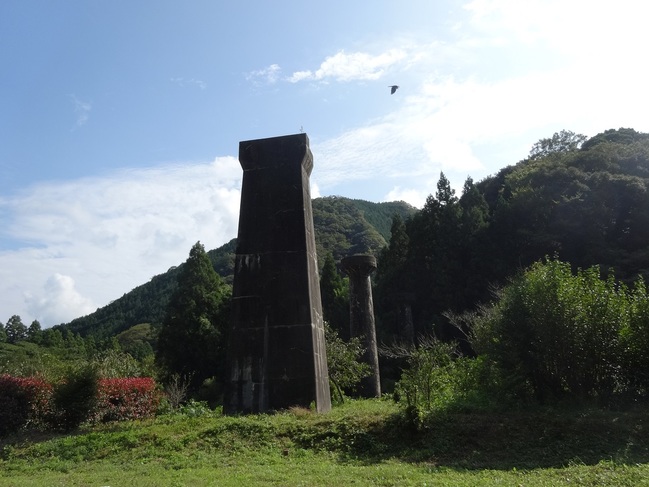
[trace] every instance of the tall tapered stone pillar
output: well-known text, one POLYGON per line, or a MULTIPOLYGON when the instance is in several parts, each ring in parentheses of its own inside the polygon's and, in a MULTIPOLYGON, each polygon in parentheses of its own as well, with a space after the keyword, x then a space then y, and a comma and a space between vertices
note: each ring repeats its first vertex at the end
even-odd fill
POLYGON ((239 158, 243 171, 242 194, 233 288, 233 320, 229 343, 229 374, 224 403, 225 413, 263 412, 297 406, 309 407, 313 402, 321 413, 331 408, 328 374, 309 181, 313 160, 306 133, 288 136, 239 142, 239 158))
POLYGON ((350 337, 359 337, 365 350, 363 360, 371 369, 371 374, 361 382, 361 394, 366 397, 381 397, 381 391, 379 365, 373 304, 370 275, 377 268, 375 257, 370 255, 356 255, 342 259, 341 263, 350 280, 350 337))

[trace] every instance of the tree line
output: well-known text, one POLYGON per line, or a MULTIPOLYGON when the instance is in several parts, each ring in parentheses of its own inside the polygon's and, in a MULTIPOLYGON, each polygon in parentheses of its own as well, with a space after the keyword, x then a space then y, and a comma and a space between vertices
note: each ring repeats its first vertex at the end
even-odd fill
MULTIPOLYGON (((401 384, 396 390, 409 397, 408 380, 418 391, 417 374, 401 374, 405 370, 427 370, 427 379, 446 370, 451 376, 439 379, 439 384, 462 384, 457 390, 476 391, 476 384, 511 385, 516 378, 520 397, 559 397, 567 391, 583 397, 614 395, 624 389, 642 395, 649 385, 631 380, 628 367, 649 369, 641 346, 633 357, 623 351, 644 341, 649 323, 642 311, 631 322, 606 322, 607 317, 616 310, 626 317, 643 302, 641 281, 649 276, 649 135, 627 129, 609 130, 590 139, 566 130, 535 143, 526 159, 476 183, 468 177, 459 196, 442 172, 435 190, 419 212, 399 212, 392 217, 388 242, 378 232, 368 230, 363 214, 357 209, 352 219, 345 216, 346 199, 326 198, 326 202, 334 211, 318 215, 333 229, 320 252, 322 301, 325 319, 334 333, 348 343, 348 285, 338 266, 344 253, 369 252, 378 255, 378 270, 374 278, 374 299, 378 337, 385 349, 403 343, 406 318, 412 321, 415 340, 404 348, 409 353, 386 353, 382 362, 382 377, 401 384), (625 370, 609 383, 603 378, 588 386, 585 376, 561 376, 559 369, 594 370, 625 370), (613 339, 620 344, 613 359, 594 353, 613 339), (550 282, 553 275, 557 284, 549 291, 542 286, 525 287, 531 282, 550 282), (557 314, 562 308, 591 310, 583 315, 557 314), (565 334, 574 327, 596 326, 583 335, 565 334), (529 303, 541 302, 551 311, 543 315, 529 303), (354 227, 355 243, 346 242, 346 228, 354 227), (508 350, 489 348, 490 340, 510 346, 508 350), (602 359, 595 365, 583 358, 592 353, 602 359), (588 284, 593 292, 581 295, 575 290, 588 284), (565 349, 550 348, 562 336, 565 349), (603 304, 586 300, 601 293, 603 304), (568 351, 574 362, 556 357, 568 351), (571 297, 567 300, 550 292, 558 290, 571 297), (535 353, 523 354, 533 344, 539 348, 535 353), (454 344, 450 349, 438 345, 442 342, 454 344), (617 293, 618 301, 604 299, 617 293), (505 312, 510 303, 515 312, 505 312)), ((230 285, 228 279, 215 272, 215 259, 197 242, 186 263, 155 279, 158 288, 148 288, 151 296, 167 295, 165 306, 158 306, 152 328, 159 331, 156 349, 157 372, 168 380, 182 375, 195 391, 208 385, 217 396, 224 365, 228 329, 230 285)), ((104 335, 124 327, 116 324, 100 327, 104 335)), ((229 269, 224 253, 218 260, 221 269, 229 269)), ((94 317, 96 327, 111 316, 94 317)), ((91 334, 90 321, 82 329, 91 334)), ((235 252, 231 244, 226 255, 235 252)))
POLYGON ((447 178, 441 173, 435 193, 430 195, 421 211, 405 220, 397 216, 393 221, 389 244, 379 254, 375 291, 375 300, 381 335, 386 342, 399 335, 399 306, 407 300, 412 309, 414 324, 419 334, 457 337, 458 331, 444 315, 448 311, 459 313, 472 310, 494 298, 492 291, 546 256, 554 256, 570 264, 573 271, 598 265, 604 277, 611 275, 619 282, 630 284, 639 276, 649 278, 649 135, 629 129, 608 130, 589 139, 569 131, 563 131, 534 145, 528 158, 476 183, 470 177, 465 181, 461 195, 456 195, 447 178))

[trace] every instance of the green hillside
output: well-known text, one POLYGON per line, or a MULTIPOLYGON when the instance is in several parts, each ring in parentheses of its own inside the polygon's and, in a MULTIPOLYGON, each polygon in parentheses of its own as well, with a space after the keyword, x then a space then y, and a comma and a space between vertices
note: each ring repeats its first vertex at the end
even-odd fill
POLYGON ((639 276, 649 280, 649 135, 625 128, 603 132, 589 139, 565 130, 539 142, 533 147, 528 158, 476 183, 468 178, 461 194, 456 195, 446 178, 442 177, 423 208, 400 228, 399 236, 381 256, 376 277, 375 303, 379 333, 385 341, 399 331, 400 296, 409 295, 416 334, 434 334, 446 338, 462 338, 445 317, 449 311, 457 313, 471 310, 494 299, 494 291, 532 264, 549 255, 570 263, 574 269, 598 265, 604 275, 631 285, 639 276))
MULTIPOLYGON (((374 301, 379 337, 388 341, 398 330, 399 296, 409 296, 416 333, 433 333, 447 337, 445 313, 471 310, 493 298, 493 290, 533 263, 547 256, 554 256, 571 263, 575 269, 599 265, 604 273, 630 284, 640 275, 649 280, 649 135, 630 129, 607 130, 589 139, 565 130, 534 145, 529 157, 478 182, 468 178, 461 193, 456 195, 449 182, 443 175, 420 212, 403 202, 373 203, 341 197, 317 198, 312 203, 320 266, 329 252, 338 263, 342 257, 358 253, 372 253, 379 258, 379 268, 373 280, 375 285, 374 301), (397 239, 388 245, 394 214, 400 217, 397 239)), ((160 324, 170 294, 174 288, 178 268, 172 268, 90 315, 75 320, 63 326, 80 334, 108 338, 140 323, 160 324)), ((208 253, 216 270, 231 284, 235 240, 208 253)))
MULTIPOLYGON (((389 226, 394 213, 406 219, 417 211, 405 202, 375 203, 341 197, 326 197, 314 199, 312 204, 317 248, 321 266, 327 252, 331 252, 337 260, 348 255, 359 253, 377 254, 386 244, 386 235, 389 239, 389 226)), ((136 324, 149 323, 155 326, 161 323, 169 297, 175 288, 179 267, 172 267, 166 273, 155 276, 148 282, 141 285, 93 313, 76 319, 62 327, 84 336, 93 335, 98 338, 109 338, 123 332, 136 324)), ((236 247, 236 238, 216 249, 210 250, 208 254, 216 270, 228 283, 232 283, 232 277, 236 247)))

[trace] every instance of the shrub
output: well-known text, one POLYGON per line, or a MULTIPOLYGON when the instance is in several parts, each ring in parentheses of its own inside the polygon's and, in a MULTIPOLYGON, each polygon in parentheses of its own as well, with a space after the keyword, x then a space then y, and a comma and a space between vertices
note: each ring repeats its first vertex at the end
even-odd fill
POLYGON ((140 364, 131 354, 113 349, 102 352, 96 356, 93 361, 93 365, 97 367, 100 377, 138 377, 144 375, 140 364))
POLYGON ((172 410, 176 410, 186 401, 190 383, 192 377, 184 376, 181 377, 179 374, 172 374, 167 384, 164 389, 165 395, 169 405, 172 410))
POLYGON ((99 375, 95 367, 85 367, 70 375, 66 380, 55 387, 53 396, 55 411, 55 416, 53 422, 54 427, 69 431, 77 427, 87 420, 90 419, 97 406, 99 375))
POLYGON ((41 378, 33 377, 23 378, 0 374, 0 435, 4 435, 26 427, 49 427, 70 431, 86 421, 114 421, 146 418, 154 415, 160 403, 161 395, 153 378, 135 378, 99 379, 96 368, 88 367, 70 375, 65 381, 53 386, 41 378))
MULTIPOLYGON (((629 347, 625 344, 624 335, 641 337, 643 327, 640 323, 644 318, 638 320, 637 330, 629 327, 629 318, 632 309, 630 297, 625 286, 616 283, 613 278, 601 280, 598 266, 572 274, 570 265, 555 259, 537 263, 503 289, 494 306, 474 320, 472 344, 478 353, 483 354, 505 373, 510 384, 521 393, 531 390, 534 397, 544 403, 567 399, 572 400, 596 399, 607 403, 613 396, 628 392, 631 369, 625 364, 629 356, 629 347)), ((639 303, 637 316, 644 316, 639 303)))
POLYGON ((436 399, 448 385, 448 378, 446 373, 440 373, 452 364, 452 355, 456 346, 452 344, 442 343, 434 339, 427 338, 422 340, 416 348, 393 351, 394 355, 400 354, 406 358, 407 366, 403 371, 400 379, 395 386, 395 397, 406 404, 407 408, 413 408, 425 410, 431 410, 436 399))
POLYGON ((52 386, 40 378, 34 377, 21 378, 8 375, 0 375, 0 418, 0 435, 4 435, 18 430, 23 427, 30 426, 40 427, 44 425, 50 414, 50 401, 52 394, 52 386))
POLYGON ((344 402, 344 392, 350 393, 356 388, 363 378, 368 377, 371 373, 370 366, 360 360, 364 350, 358 337, 353 337, 347 342, 341 339, 336 331, 325 321, 325 333, 328 370, 331 390, 335 390, 341 403, 344 402))
POLYGON ((636 284, 630 298, 630 308, 628 325, 622 332, 622 341, 625 352, 626 350, 624 365, 629 382, 636 393, 645 396, 649 395, 649 296, 645 283, 641 278, 636 284))
POLYGON ((155 381, 151 378, 113 378, 111 379, 100 379, 98 386, 98 405, 94 416, 96 420, 104 422, 146 418, 154 415, 162 397, 156 387, 155 381))

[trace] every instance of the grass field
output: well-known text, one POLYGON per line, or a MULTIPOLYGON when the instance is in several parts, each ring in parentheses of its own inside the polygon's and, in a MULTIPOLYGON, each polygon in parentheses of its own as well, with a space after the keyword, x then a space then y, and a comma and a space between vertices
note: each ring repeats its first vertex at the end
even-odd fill
POLYGON ((595 410, 545 411, 493 414, 440 414, 431 418, 420 431, 410 429, 391 400, 351 401, 327 414, 320 415, 301 409, 270 415, 228 417, 199 409, 140 422, 124 422, 84 428, 71 435, 24 433, 4 440, 0 445, 0 486, 307 486, 563 486, 628 486, 649 485, 649 415, 643 410, 616 412, 595 410))

